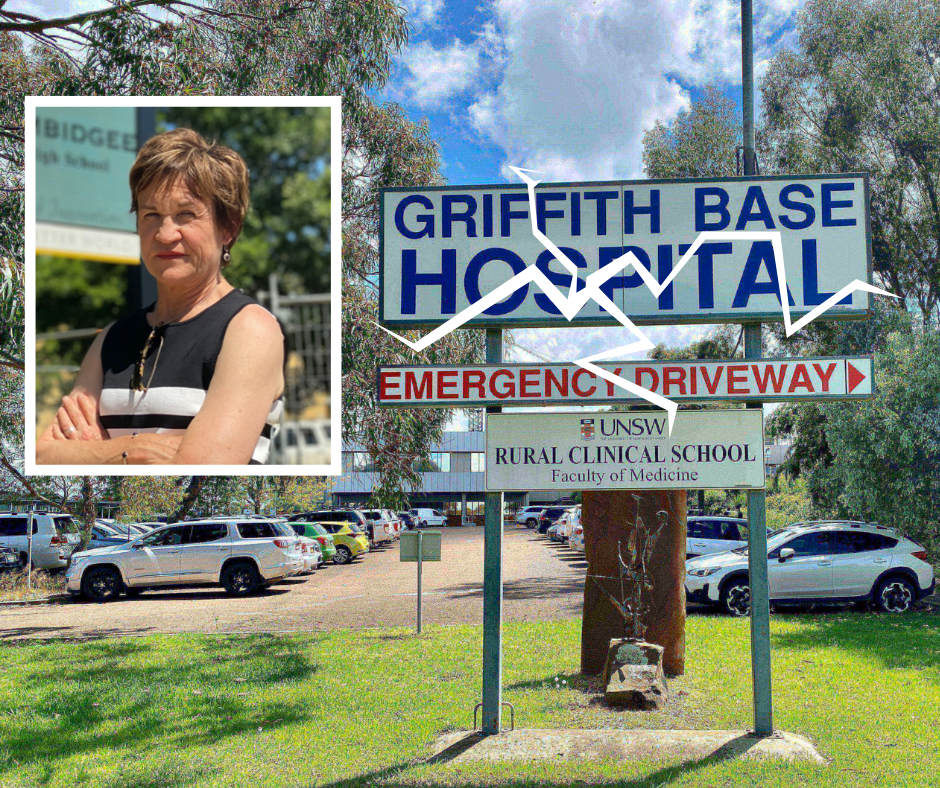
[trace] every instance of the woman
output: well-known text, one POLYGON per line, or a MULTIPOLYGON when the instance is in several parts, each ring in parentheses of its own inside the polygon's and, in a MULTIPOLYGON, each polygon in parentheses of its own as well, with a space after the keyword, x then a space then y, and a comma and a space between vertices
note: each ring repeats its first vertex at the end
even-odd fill
POLYGON ((230 149, 207 142, 189 129, 176 129, 153 137, 142 147, 130 172, 132 211, 136 213, 142 260, 157 282, 158 300, 151 306, 116 321, 99 334, 86 355, 71 394, 65 397, 55 419, 37 442, 37 462, 48 464, 255 464, 266 461, 272 431, 280 417, 284 382, 285 338, 275 317, 224 279, 221 272, 240 233, 249 206, 248 169, 239 155, 230 149))

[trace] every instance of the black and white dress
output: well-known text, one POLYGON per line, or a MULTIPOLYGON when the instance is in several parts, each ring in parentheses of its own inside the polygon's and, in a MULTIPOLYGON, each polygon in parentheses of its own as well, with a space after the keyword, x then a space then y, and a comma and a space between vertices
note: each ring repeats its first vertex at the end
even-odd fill
MULTIPOLYGON (((154 305, 119 319, 109 329, 102 345, 103 386, 99 404, 101 421, 112 438, 139 433, 182 434, 203 405, 229 323, 245 306, 258 303, 239 290, 234 290, 190 320, 164 326, 158 333, 144 365, 143 382, 149 387, 145 393, 131 388, 134 371, 152 329, 146 316, 153 311, 154 305), (161 333, 164 345, 158 355, 161 333)), ((283 405, 281 397, 273 402, 249 464, 263 464, 268 456, 271 439, 280 419, 283 405)))

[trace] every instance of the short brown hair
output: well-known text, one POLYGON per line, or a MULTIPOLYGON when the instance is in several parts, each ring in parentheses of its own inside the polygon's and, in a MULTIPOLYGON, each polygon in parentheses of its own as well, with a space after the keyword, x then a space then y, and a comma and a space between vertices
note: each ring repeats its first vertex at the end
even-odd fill
POLYGON ((152 137, 142 146, 130 171, 129 179, 132 198, 131 212, 137 213, 139 193, 157 183, 171 184, 179 179, 200 199, 212 205, 218 226, 233 234, 232 245, 240 234, 249 206, 249 182, 248 169, 242 157, 232 149, 207 141, 195 131, 184 128, 177 128, 152 137))

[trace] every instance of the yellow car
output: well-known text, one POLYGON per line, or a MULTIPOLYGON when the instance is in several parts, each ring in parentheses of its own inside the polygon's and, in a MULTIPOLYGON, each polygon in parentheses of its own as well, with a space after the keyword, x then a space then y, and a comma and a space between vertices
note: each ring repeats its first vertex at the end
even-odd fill
POLYGON ((336 553, 333 558, 335 564, 345 564, 350 562, 355 558, 368 552, 369 548, 367 535, 361 532, 355 524, 347 522, 315 521, 333 536, 336 553))

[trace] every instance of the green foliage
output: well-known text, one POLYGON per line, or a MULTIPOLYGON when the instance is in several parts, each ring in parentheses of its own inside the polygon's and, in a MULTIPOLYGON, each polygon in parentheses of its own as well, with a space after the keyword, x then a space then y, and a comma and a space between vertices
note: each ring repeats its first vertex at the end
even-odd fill
POLYGON ((235 285, 251 292, 268 287, 268 273, 279 273, 283 287, 292 292, 330 292, 330 109, 321 107, 224 108, 220 107, 189 108, 169 107, 164 114, 164 120, 174 125, 193 128, 207 138, 232 148, 242 155, 249 168, 251 187, 251 209, 241 236, 232 251, 232 262, 224 275, 235 285))
POLYGON ((769 484, 766 497, 766 525, 773 530, 777 530, 797 522, 818 519, 810 500, 805 478, 791 479, 784 475, 778 475, 769 484))
POLYGON ((940 95, 937 66, 940 55, 940 3, 917 0, 814 0, 807 4, 797 23, 798 45, 795 51, 783 50, 773 59, 761 84, 764 117, 759 154, 767 172, 866 172, 871 174, 871 218, 874 270, 891 291, 907 299, 926 324, 940 320, 940 95))
POLYGON ((724 177, 736 175, 736 147, 741 144, 741 122, 733 101, 712 86, 705 90, 703 96, 687 110, 682 111, 669 127, 658 120, 643 136, 643 156, 644 170, 648 178, 724 177))

